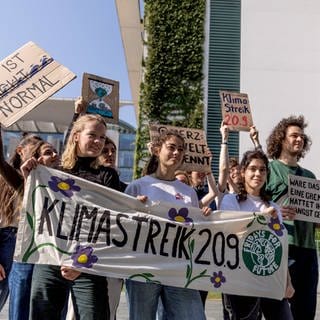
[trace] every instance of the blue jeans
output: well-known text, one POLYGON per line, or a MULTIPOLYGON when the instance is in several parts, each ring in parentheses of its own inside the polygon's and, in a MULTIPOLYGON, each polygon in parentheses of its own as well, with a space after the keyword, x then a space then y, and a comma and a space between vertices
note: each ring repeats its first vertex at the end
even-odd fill
POLYGON ((17 228, 13 227, 8 227, 4 228, 0 228, 0 263, 4 269, 6 274, 6 278, 0 282, 0 312, 6 302, 9 292, 8 280, 12 265, 13 258, 15 246, 17 228))
POLYGON ((107 282, 105 277, 83 273, 73 281, 63 278, 60 271, 60 267, 47 265, 35 265, 32 280, 30 312, 30 320, 60 320, 64 313, 65 306, 68 302, 69 293, 71 293, 74 309, 76 319, 89 320, 109 320, 108 291, 107 282))
POLYGON ((29 309, 30 301, 31 283, 34 264, 14 262, 12 268, 9 279, 10 296, 9 301, 9 320, 29 320, 29 309))
POLYGON ((155 320, 158 306, 159 298, 161 298, 167 319, 172 320, 195 320, 193 319, 201 320, 205 320, 206 318, 200 295, 198 290, 180 288, 169 286, 152 283, 146 283, 129 280, 126 280, 126 286, 129 303, 129 320, 155 320))

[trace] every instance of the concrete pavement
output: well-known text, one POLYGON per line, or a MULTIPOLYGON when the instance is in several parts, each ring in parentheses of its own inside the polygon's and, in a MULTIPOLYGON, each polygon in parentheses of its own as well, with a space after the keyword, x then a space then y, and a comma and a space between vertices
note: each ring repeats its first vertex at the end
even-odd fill
MULTIPOLYGON (((222 319, 222 315, 221 300, 219 299, 208 299, 206 303, 206 310, 207 320, 218 320, 222 319)), ((117 320, 128 320, 128 309, 127 307, 125 293, 122 293, 117 315, 117 320)), ((0 320, 7 320, 8 318, 8 302, 0 314, 0 320)))
MULTIPOLYGON (((207 299, 206 304, 206 312, 207 320, 222 320, 222 307, 221 300, 219 299, 207 299)), ((127 308, 125 295, 126 294, 122 293, 117 315, 117 320, 128 320, 128 310, 127 308)), ((8 318, 8 302, 5 307, 0 314, 0 320, 7 320, 8 318)), ((319 319, 320 320, 320 295, 318 295, 318 303, 317 314, 315 320, 319 319)))

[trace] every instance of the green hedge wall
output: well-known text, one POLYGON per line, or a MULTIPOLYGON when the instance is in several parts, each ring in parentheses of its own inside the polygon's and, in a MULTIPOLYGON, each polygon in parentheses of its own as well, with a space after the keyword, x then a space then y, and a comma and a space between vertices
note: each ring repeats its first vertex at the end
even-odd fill
POLYGON ((146 38, 147 57, 142 63, 144 70, 144 77, 140 92, 139 116, 136 143, 134 177, 140 177, 142 168, 149 156, 145 146, 149 140, 148 123, 154 122, 186 127, 203 128, 203 90, 202 86, 204 54, 203 56, 205 11, 206 0, 145 0, 144 19, 146 38))

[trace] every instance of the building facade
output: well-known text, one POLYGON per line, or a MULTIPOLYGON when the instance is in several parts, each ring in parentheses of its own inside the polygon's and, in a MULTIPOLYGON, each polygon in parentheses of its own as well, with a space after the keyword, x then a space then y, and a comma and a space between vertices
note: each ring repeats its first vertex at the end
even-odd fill
MULTIPOLYGON (((45 140, 52 144, 60 154, 63 152, 63 142, 66 131, 71 121, 74 110, 74 103, 75 99, 56 99, 52 98, 45 101, 10 127, 6 128, 2 128, 3 134, 3 146, 5 156, 8 160, 13 153, 21 138, 23 133, 32 133, 38 135, 45 140), (51 115, 51 119, 48 121, 48 115, 51 115)), ((135 128, 126 122, 119 120, 119 125, 108 124, 107 135, 114 141, 117 146, 118 151, 117 156, 117 165, 121 180, 125 182, 131 182, 133 174, 133 165, 135 141, 135 128)), ((120 106, 129 104, 120 101, 120 106)))
MULTIPOLYGON (((221 124, 222 119, 219 92, 221 90, 240 91, 240 63, 241 41, 241 0, 232 0, 228 1, 222 0, 208 0, 206 7, 205 41, 204 45, 205 63, 203 67, 204 80, 203 87, 205 88, 204 96, 205 114, 203 126, 206 131, 208 145, 213 154, 215 155, 219 154, 221 138, 219 129, 221 124)), ((141 63, 144 52, 143 31, 143 19, 140 0, 130 1, 129 7, 126 0, 115 0, 117 8, 122 40, 128 67, 128 72, 132 94, 133 96, 138 97, 139 93, 139 85, 142 79, 142 68, 141 63)), ((234 157, 239 157, 239 134, 236 132, 232 132, 229 137, 229 154, 234 157)), ((218 171, 218 165, 219 157, 213 156, 213 171, 217 177, 218 171)), ((138 109, 138 103, 134 104, 138 109)))

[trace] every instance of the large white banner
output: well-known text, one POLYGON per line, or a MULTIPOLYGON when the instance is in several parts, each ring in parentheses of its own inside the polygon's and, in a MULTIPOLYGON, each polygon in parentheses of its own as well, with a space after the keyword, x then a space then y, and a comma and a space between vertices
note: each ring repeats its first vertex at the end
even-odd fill
POLYGON ((143 204, 136 199, 108 188, 97 185, 59 171, 40 166, 31 173, 26 183, 22 215, 18 231, 15 260, 32 263, 72 266, 83 272, 122 278, 129 278, 139 281, 148 281, 175 286, 217 291, 236 294, 275 298, 280 299, 284 297, 287 269, 287 233, 278 220, 248 212, 235 212, 217 211, 206 219, 197 208, 176 206, 171 203, 160 202, 143 204))

